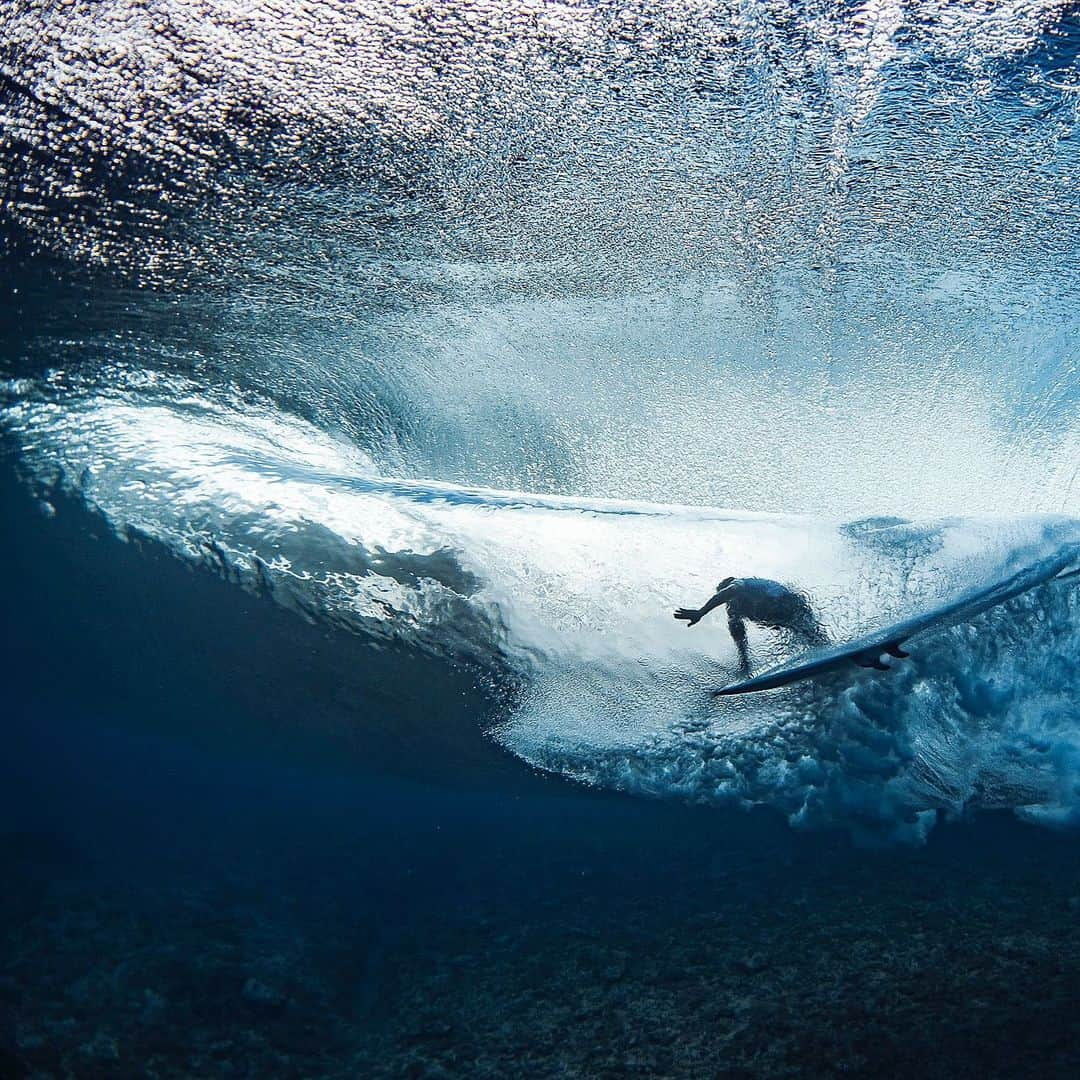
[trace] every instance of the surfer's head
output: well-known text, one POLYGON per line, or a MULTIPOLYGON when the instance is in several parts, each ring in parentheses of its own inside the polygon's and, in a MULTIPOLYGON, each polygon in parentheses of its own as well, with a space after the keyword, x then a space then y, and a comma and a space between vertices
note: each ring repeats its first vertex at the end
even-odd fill
POLYGON ((718 584, 717 589, 718 592, 722 590, 733 583, 736 579, 733 577, 727 577, 718 584))

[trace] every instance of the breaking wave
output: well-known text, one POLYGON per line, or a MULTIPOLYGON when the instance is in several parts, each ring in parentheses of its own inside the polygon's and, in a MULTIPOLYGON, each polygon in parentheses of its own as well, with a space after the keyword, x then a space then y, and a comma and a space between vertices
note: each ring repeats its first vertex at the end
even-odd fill
MULTIPOLYGON (((1008 806, 1045 819, 1068 818, 1077 804, 1080 766, 1073 658, 1080 643, 1075 582, 1051 582, 973 618, 916 639, 911 660, 886 674, 851 671, 740 700, 714 698, 710 691, 736 677, 736 655, 725 627, 706 621, 690 635, 670 614, 679 602, 703 600, 730 569, 792 582, 809 596, 828 634, 839 641, 929 608, 1080 543, 1080 521, 1059 515, 841 520, 503 492, 383 477, 362 453, 302 422, 249 410, 238 412, 178 394, 151 404, 98 395, 68 396, 60 410, 24 385, 9 386, 5 422, 46 508, 52 490, 75 492, 125 536, 144 536, 310 618, 343 628, 368 644, 393 639, 451 664, 468 664, 502 688, 489 734, 534 766, 589 783, 645 794, 779 806, 798 824, 843 824, 867 833, 920 837, 940 810, 958 814, 973 806, 1008 806)), ((758 665, 790 657, 797 644, 772 631, 751 632, 751 646, 758 665)))
MULTIPOLYGON (((487 733, 531 765, 588 783, 648 794, 777 805, 800 825, 842 823, 870 834, 919 838, 939 811, 1003 805, 1044 820, 1070 820, 1079 804, 1076 583, 1053 582, 920 640, 910 660, 889 673, 846 673, 739 700, 710 696, 736 669, 728 632, 706 620, 690 634, 670 617, 673 606, 702 600, 726 574, 776 577, 806 592, 834 641, 918 612, 1055 555, 1080 540, 1078 385, 1080 23, 1071 5, 1055 0, 983 8, 950 0, 822 6, 780 3, 299 4, 286 20, 275 5, 116 1, 107 5, 9 3, 0 14, 0 422, 7 447, 48 513, 53 491, 74 492, 124 537, 143 535, 320 623, 475 670, 494 700, 487 733)), ((793 643, 762 630, 750 640, 759 667, 792 655, 793 643)))

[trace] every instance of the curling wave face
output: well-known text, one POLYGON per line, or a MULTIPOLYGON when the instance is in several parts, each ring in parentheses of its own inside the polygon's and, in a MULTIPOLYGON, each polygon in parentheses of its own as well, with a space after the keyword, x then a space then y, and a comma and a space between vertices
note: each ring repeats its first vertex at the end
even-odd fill
POLYGON ((403 5, 384 0, 291 5, 207 0, 6 3, 0 14, 0 252, 7 257, 0 287, 22 340, 6 351, 5 375, 123 364, 144 371, 192 376, 207 397, 237 388, 350 440, 392 474, 471 485, 838 515, 1075 509, 1078 497, 1077 352, 1080 253, 1078 16, 1063 0, 981 7, 959 0, 822 5, 794 1, 403 5), (98 274, 75 313, 59 314, 54 280, 98 274))
MULTIPOLYGON (((1012 806, 1045 818, 1069 817, 1076 806, 1080 767, 1073 662, 1080 640, 1075 583, 1052 582, 966 622, 921 638, 909 663, 885 675, 852 671, 749 699, 714 699, 711 690, 735 677, 737 658, 722 620, 707 620, 690 632, 670 617, 677 603, 702 601, 729 570, 787 581, 808 595, 829 635, 838 642, 928 609, 1080 544, 1080 521, 1059 515, 991 516, 914 521, 892 517, 849 521, 493 491, 382 477, 363 454, 305 423, 247 409, 240 413, 172 388, 152 403, 99 393, 66 398, 62 410, 25 382, 7 385, 4 420, 45 503, 56 486, 77 492, 124 536, 143 535, 309 617, 342 627, 370 644, 393 638, 455 664, 466 663, 515 688, 496 704, 491 735, 528 762, 578 780, 640 793, 777 805, 802 824, 841 823, 877 835, 920 837, 939 808, 958 813, 968 806, 1012 806)), ((755 662, 762 665, 789 657, 798 644, 760 628, 750 635, 755 662)))

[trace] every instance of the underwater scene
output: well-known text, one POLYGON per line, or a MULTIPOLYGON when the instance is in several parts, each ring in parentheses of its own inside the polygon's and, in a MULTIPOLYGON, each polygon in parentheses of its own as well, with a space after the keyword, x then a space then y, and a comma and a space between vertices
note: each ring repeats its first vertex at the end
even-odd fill
POLYGON ((0 6, 0 671, 0 1078, 514 1078, 1077 1077, 1080 1060, 1080 7, 1061 0, 8 0, 0 6))

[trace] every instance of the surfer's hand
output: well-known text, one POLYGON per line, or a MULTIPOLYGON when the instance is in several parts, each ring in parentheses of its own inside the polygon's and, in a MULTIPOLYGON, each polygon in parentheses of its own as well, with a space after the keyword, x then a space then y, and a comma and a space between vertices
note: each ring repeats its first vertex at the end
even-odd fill
POLYGON ((674 613, 674 618, 687 621, 688 627, 695 625, 701 619, 701 613, 695 609, 678 608, 674 613))

